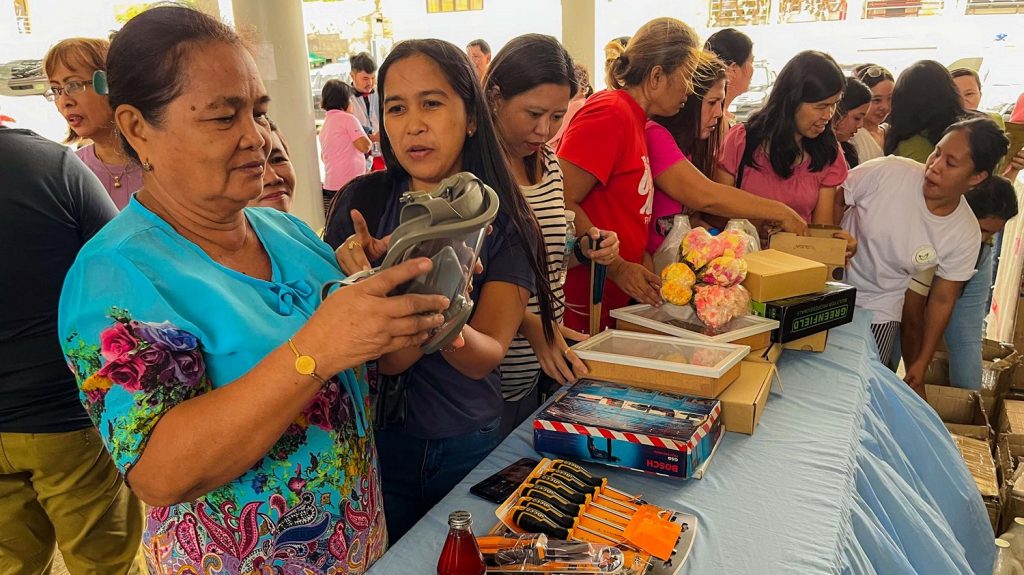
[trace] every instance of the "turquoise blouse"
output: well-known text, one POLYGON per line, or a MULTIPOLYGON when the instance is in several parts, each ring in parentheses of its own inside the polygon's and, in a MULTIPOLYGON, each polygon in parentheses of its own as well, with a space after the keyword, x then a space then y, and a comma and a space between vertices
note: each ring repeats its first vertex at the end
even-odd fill
MULTIPOLYGON (((318 307, 321 284, 343 276, 332 251, 299 219, 268 208, 247 208, 244 213, 273 263, 271 282, 253 278, 222 266, 133 198, 126 209, 84 246, 67 277, 60 300, 59 329, 66 358, 79 383, 80 397, 117 465, 125 474, 138 460, 158 420, 179 403, 237 380, 298 330, 318 307)), ((366 381, 363 367, 333 376, 273 447, 241 477, 191 502, 150 510, 143 545, 151 572, 178 572, 187 566, 199 573, 362 573, 385 551, 386 535, 375 449, 366 416, 366 381)))

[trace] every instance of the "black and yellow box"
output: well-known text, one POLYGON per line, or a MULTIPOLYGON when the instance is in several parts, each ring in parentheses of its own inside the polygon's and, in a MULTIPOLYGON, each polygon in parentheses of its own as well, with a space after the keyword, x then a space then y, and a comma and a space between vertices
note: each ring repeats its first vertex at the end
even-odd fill
POLYGON ((836 282, 828 282, 824 291, 812 294, 767 302, 752 301, 753 314, 780 321, 780 327, 771 334, 774 342, 785 343, 802 338, 848 323, 852 321, 856 299, 856 287, 836 282))

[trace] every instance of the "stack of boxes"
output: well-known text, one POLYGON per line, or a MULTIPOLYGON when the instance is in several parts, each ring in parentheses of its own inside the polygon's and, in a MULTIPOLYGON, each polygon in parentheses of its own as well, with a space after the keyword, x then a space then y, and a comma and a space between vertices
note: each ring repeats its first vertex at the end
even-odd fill
POLYGON ((1024 480, 1019 481, 1020 493, 1014 492, 1012 479, 1014 472, 1019 466, 1018 459, 1024 456, 1024 401, 1009 399, 1014 396, 1011 387, 1019 356, 1012 347, 987 340, 983 344, 983 360, 982 390, 978 391, 950 387, 948 357, 944 350, 937 351, 925 375, 925 388, 927 400, 945 424, 962 455, 977 485, 988 512, 995 533, 1002 533, 1015 516, 1024 516, 1024 480))
POLYGON ((589 379, 581 381, 539 415, 534 422, 534 441, 537 451, 677 477, 698 477, 725 430, 749 434, 754 433, 777 375, 775 364, 784 347, 824 352, 828 329, 852 321, 855 290, 843 284, 829 283, 827 265, 775 250, 766 250, 746 255, 748 270, 745 285, 760 316, 739 317, 721 331, 708 330, 686 306, 667 310, 640 305, 611 311, 618 329, 603 332, 572 348, 589 367, 589 379))

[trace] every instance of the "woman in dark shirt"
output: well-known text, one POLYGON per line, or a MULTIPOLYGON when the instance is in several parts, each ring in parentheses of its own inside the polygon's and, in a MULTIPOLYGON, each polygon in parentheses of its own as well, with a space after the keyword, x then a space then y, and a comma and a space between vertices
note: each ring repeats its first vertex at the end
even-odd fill
POLYGON ((347 245, 352 249, 342 249, 350 273, 382 257, 387 248, 387 237, 399 224, 400 196, 408 190, 432 190, 442 179, 464 170, 475 174, 498 193, 501 207, 480 256, 484 272, 474 277, 474 310, 459 345, 427 356, 414 349, 381 357, 379 367, 390 389, 404 395, 407 408, 401 422, 378 431, 386 514, 391 541, 397 540, 498 444, 502 401, 499 365, 520 325, 529 295, 536 293, 549 342, 551 338, 552 302, 540 229, 505 163, 481 88, 465 55, 455 46, 441 40, 416 40, 399 43, 380 68, 382 134, 381 147, 388 170, 359 177, 343 189, 328 215, 325 239, 333 246, 347 245))

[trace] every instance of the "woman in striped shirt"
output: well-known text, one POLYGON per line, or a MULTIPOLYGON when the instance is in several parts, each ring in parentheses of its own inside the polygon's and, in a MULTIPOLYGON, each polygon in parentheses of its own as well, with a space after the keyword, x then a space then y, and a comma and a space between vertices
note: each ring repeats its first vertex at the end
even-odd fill
MULTIPOLYGON (((540 224, 546 248, 549 279, 556 300, 554 338, 546 338, 536 298, 531 298, 519 332, 501 365, 502 391, 506 403, 501 423, 504 434, 509 433, 539 406, 538 380, 542 371, 561 385, 587 373, 585 366, 568 348, 567 340, 579 340, 587 337, 561 325, 564 312, 562 277, 565 258, 569 258, 568 266, 577 265, 577 258, 567 250, 565 206, 561 173, 556 156, 545 144, 557 132, 571 99, 577 91, 572 59, 561 44, 553 37, 538 34, 528 34, 513 39, 499 52, 490 65, 485 80, 485 92, 511 171, 540 224)), ((580 239, 582 256, 609 264, 618 254, 618 238, 613 232, 600 232, 593 227, 580 239), (591 241, 605 236, 600 250, 591 250, 591 241)))

